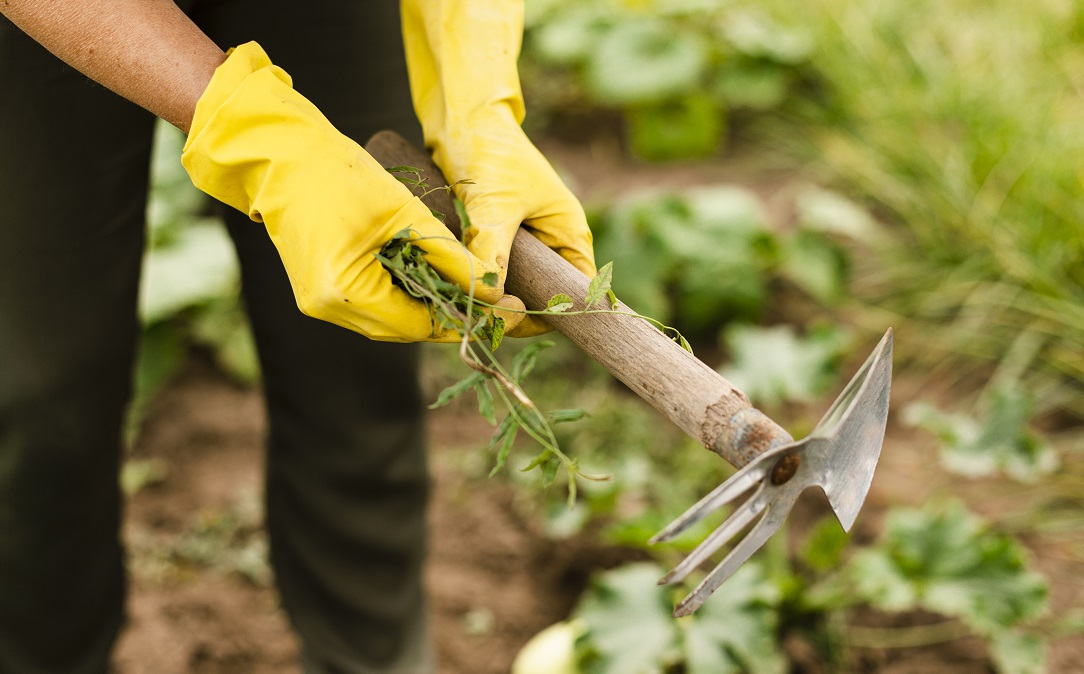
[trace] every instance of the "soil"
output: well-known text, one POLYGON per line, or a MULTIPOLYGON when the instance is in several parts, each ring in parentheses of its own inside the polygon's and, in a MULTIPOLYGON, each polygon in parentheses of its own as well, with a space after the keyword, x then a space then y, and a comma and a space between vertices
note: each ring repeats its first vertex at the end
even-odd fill
MULTIPOLYGON (((265 418, 258 392, 235 385, 196 356, 154 401, 131 459, 152 468, 148 483, 129 497, 124 533, 130 549, 131 587, 128 624, 115 654, 115 674, 297 674, 297 643, 278 604, 273 584, 251 559, 262 550, 258 507, 261 479, 265 418)), ((430 600, 430 614, 440 674, 507 674, 515 654, 533 634, 568 615, 593 572, 632 558, 636 553, 607 547, 586 536, 558 541, 550 540, 516 502, 516 492, 501 480, 489 480, 471 461, 471 449, 486 441, 492 429, 476 416, 445 409, 434 411, 429 428, 441 428, 441 436, 430 438, 434 492, 430 515, 432 542, 426 577, 430 600)), ((707 164, 664 169, 621 165, 610 147, 571 147, 548 143, 543 150, 560 165, 571 167, 570 179, 581 195, 613 195, 631 187, 722 180, 740 182, 741 167, 707 164)), ((916 503, 947 477, 937 472, 928 440, 894 424, 889 427, 885 453, 859 526, 859 536, 874 536, 889 504, 916 503)), ((994 671, 979 640, 963 638, 933 647, 864 650, 845 671, 883 674, 986 673, 994 671)), ((1079 558, 1040 538, 1027 537, 1039 568, 1051 582, 1053 610, 1058 614, 1084 602, 1079 558)), ((1084 639, 1073 637, 1056 641, 1049 656, 1050 673, 1084 672, 1084 639)), ((783 645, 797 672, 812 674, 832 671, 800 635, 789 635, 783 645)), ((854 618, 871 627, 936 622, 938 617, 918 614, 892 619, 873 613, 854 618)), ((754 186, 773 209, 790 186, 786 175, 754 186)), ((915 387, 902 380, 894 390, 894 403, 912 396, 915 387)), ((1011 499, 999 504, 987 496, 983 506, 995 510, 1011 507, 1011 499)))
MULTIPOLYGON (((194 562, 182 543, 202 521, 250 508, 260 489, 265 416, 258 392, 233 384, 198 357, 157 397, 132 457, 133 461, 158 460, 165 466, 164 478, 129 497, 125 533, 129 542, 131 575, 130 620, 116 651, 116 674, 296 674, 297 645, 267 578, 244 576, 243 567, 194 562)), ((635 553, 606 547, 586 537, 552 541, 515 505, 513 491, 505 482, 487 480, 471 461, 471 448, 485 442, 491 429, 474 415, 437 410, 429 427, 442 429, 441 438, 431 438, 434 493, 430 516, 432 539, 427 575, 431 620, 441 674, 507 674, 515 654, 533 634, 568 615, 592 572, 630 559, 635 553)), ((848 671, 884 674, 985 673, 992 671, 980 641, 962 638, 936 647, 864 651, 848 671)), ((909 431, 891 426, 886 445, 895 449, 884 457, 860 525, 871 536, 886 505, 911 500, 925 491, 922 451, 901 451, 902 444, 918 450, 918 444, 909 431)), ((1036 560, 1055 588, 1052 595, 1056 612, 1080 603, 1079 567, 1071 559, 1052 554, 1036 560)), ((1055 641, 1049 672, 1084 672, 1084 639, 1055 641)), ((798 635, 783 644, 799 673, 831 672, 798 635)), ((913 615, 892 621, 874 613, 855 620, 870 627, 937 622, 929 616, 913 615)), ((242 522, 239 538, 259 536, 258 522, 242 522)), ((805 512, 824 507, 811 499, 805 512)))

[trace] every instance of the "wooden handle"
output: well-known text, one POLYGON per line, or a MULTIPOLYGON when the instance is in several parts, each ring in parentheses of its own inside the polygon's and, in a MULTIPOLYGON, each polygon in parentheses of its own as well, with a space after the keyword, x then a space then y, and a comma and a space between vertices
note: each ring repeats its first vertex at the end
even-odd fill
MULTIPOLYGON (((643 319, 611 314, 574 316, 546 315, 544 319, 679 427, 738 468, 745 465, 765 451, 793 441, 788 433, 765 415, 751 406, 748 396, 643 319)), ((590 279, 538 240, 523 227, 514 239, 509 261, 506 291, 522 299, 528 309, 543 310, 552 296, 563 293, 575 298, 575 310, 583 309, 582 298, 586 296, 590 279)), ((447 185, 443 175, 427 156, 396 133, 385 131, 374 135, 364 147, 382 166, 410 166, 422 169, 431 187, 447 185)), ((459 223, 448 191, 436 190, 424 198, 429 207, 445 214, 448 227, 459 235, 459 223)), ((631 312, 628 307, 620 303, 618 311, 631 312)))

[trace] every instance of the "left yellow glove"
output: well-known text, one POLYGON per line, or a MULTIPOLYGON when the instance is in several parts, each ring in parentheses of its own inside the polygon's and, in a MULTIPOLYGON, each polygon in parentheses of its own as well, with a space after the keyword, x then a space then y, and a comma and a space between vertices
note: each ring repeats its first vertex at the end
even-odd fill
MULTIPOLYGON (((393 279, 374 256, 393 235, 409 226, 425 238, 426 261, 444 278, 474 292, 478 299, 497 304, 503 292, 480 282, 485 273, 497 271, 494 266, 468 253, 426 206, 351 139, 338 132, 313 104, 293 90, 290 77, 272 63, 257 43, 249 43, 232 50, 200 98, 181 160, 195 185, 212 196, 248 214, 254 221, 263 222, 283 261, 299 307, 305 313, 383 341, 455 341, 459 337, 451 329, 434 329, 427 307, 391 283, 393 279)), ((521 315, 505 315, 507 325, 512 327, 521 315)))
MULTIPOLYGON (((511 0, 402 0, 403 31, 414 106, 424 130, 427 147, 451 184, 462 179, 472 181, 453 188, 464 204, 473 226, 465 235, 469 250, 486 263, 499 268, 499 287, 503 287, 511 243, 521 224, 529 228, 540 240, 590 277, 596 272, 591 235, 582 206, 520 127, 525 113, 516 65, 523 32, 523 3, 511 0)), ((529 319, 507 333, 518 337, 545 331, 543 323, 529 319)))

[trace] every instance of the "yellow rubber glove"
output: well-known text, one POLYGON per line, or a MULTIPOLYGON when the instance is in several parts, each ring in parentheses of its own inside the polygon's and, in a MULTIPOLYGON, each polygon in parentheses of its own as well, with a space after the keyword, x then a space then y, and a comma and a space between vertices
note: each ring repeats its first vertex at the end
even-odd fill
MULTIPOLYGON (((511 244, 521 223, 533 231, 540 240, 590 277, 596 273, 591 235, 582 206, 521 129, 524 107, 516 65, 523 33, 523 3, 515 0, 402 0, 403 31, 414 106, 425 133, 426 145, 450 183, 468 179, 474 184, 462 184, 453 188, 464 204, 473 226, 465 235, 469 250, 488 264, 498 266, 502 288, 511 244)), ((546 330, 540 321, 526 320, 508 333, 518 337, 546 330)))
MULTIPOLYGON (((497 271, 494 266, 469 254, 442 223, 407 188, 387 172, 356 143, 336 130, 314 105, 294 90, 289 75, 273 64, 257 43, 247 43, 231 51, 199 100, 181 160, 196 187, 264 224, 282 259, 300 309, 307 314, 384 341, 453 341, 459 338, 452 330, 435 331, 426 306, 397 287, 374 255, 394 234, 410 226, 423 237, 435 237, 423 244, 429 264, 447 280, 474 291, 476 298, 493 303, 501 300, 502 290, 480 283, 483 274, 497 271)), ((504 315, 508 326, 513 326, 521 315, 504 315)))

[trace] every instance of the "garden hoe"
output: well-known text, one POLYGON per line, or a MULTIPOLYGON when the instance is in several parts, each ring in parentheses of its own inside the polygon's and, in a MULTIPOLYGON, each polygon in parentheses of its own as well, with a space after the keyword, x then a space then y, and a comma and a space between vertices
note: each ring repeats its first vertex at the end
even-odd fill
MULTIPOLYGON (((670 540, 718 509, 751 491, 751 495, 678 566, 660 580, 660 584, 680 583, 716 551, 752 524, 752 528, 674 611, 675 616, 690 615, 780 527, 802 491, 815 484, 823 490, 843 529, 850 530, 866 497, 880 454, 887 419, 891 378, 892 332, 888 331, 809 436, 799 441, 751 405, 747 395, 647 322, 612 313, 574 316, 548 315, 544 319, 664 415, 704 445, 739 469, 736 473, 652 539, 653 543, 670 540)), ((561 293, 578 299, 586 296, 590 280, 523 228, 514 239, 508 269, 506 291, 521 298, 529 309, 545 309, 550 298, 561 293)), ((380 132, 365 147, 383 166, 411 166, 422 169, 432 187, 445 185, 442 174, 423 153, 393 132, 380 132)), ((455 210, 446 190, 437 190, 426 197, 430 207, 447 215, 447 224, 456 232, 455 210)), ((617 312, 632 311, 620 303, 617 312)), ((584 309, 581 300, 573 310, 584 309)))

